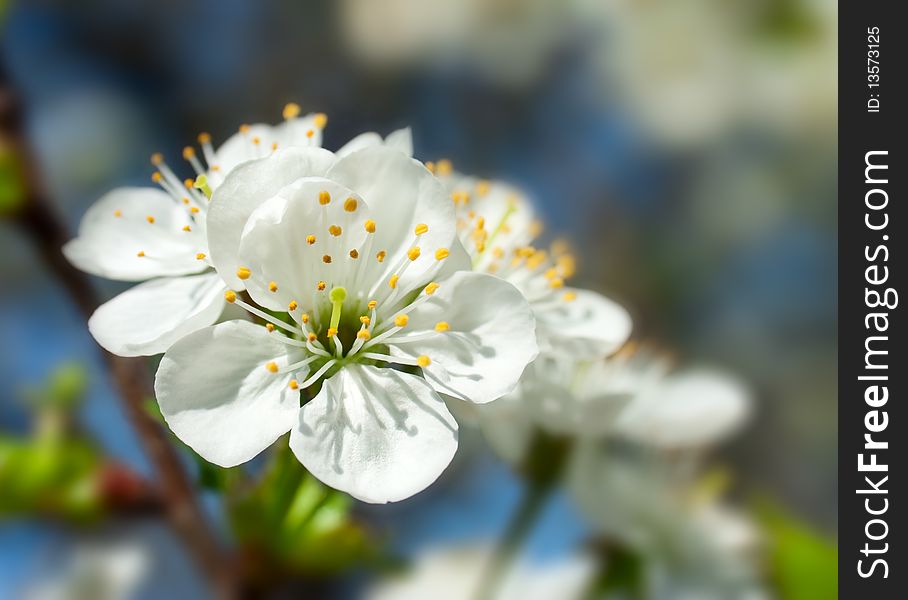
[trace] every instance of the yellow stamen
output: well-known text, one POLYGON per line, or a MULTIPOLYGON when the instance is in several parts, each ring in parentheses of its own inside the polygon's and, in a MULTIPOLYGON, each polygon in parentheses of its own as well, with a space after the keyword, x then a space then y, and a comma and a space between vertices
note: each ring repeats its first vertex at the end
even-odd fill
POLYGON ((376 222, 370 219, 365 222, 364 227, 367 233, 374 233, 376 229, 376 222))
POLYGON ((371 334, 369 330, 367 329, 362 329, 357 332, 357 338, 361 339, 368 340, 371 338, 371 334))
POLYGON ((426 169, 430 171, 430 172, 434 174, 436 170, 436 166, 434 162, 432 161, 426 161, 425 164, 426 169))
POLYGON ((191 206, 190 211, 192 214, 196 214, 201 210, 197 207, 192 207, 191 206))
POLYGON ((358 204, 357 200, 352 197, 348 197, 344 203, 344 210, 347 212, 355 212, 357 208, 358 204))
POLYGON ((377 301, 376 300, 372 300, 368 302, 367 307, 369 310, 373 310, 375 309, 377 305, 377 301))
POLYGON ((379 263, 383 262, 386 256, 386 252, 384 250, 380 251, 376 254, 376 258, 379 263))
POLYGON ((153 216, 149 215, 147 217, 146 215, 146 220, 149 224, 153 224, 155 222, 155 218, 153 216))
POLYGON ((421 252, 420 248, 417 246, 411 248, 407 253, 409 260, 414 261, 419 258, 421 252))
POLYGON ((319 291, 324 291, 326 287, 326 282, 322 281, 319 281, 317 285, 318 292, 319 291))
POLYGON ((206 258, 206 254, 204 253, 200 253, 196 254, 196 259, 199 260, 203 260, 206 258))
POLYGON ((314 235, 308 235, 306 239, 307 244, 310 245, 314 245, 316 242, 316 236, 314 235))
POLYGON ((238 129, 240 133, 245 135, 245 134, 249 133, 250 129, 251 129, 250 125, 246 124, 241 124, 238 129))
POLYGON ((236 275, 239 279, 244 280, 248 279, 251 275, 250 269, 243 267, 239 267, 236 272, 236 275))
POLYGON ((431 295, 435 293, 436 290, 440 287, 438 283, 434 282, 432 282, 426 286, 424 290, 427 295, 431 295))
POLYGON ((319 129, 323 129, 327 125, 328 119, 327 115, 323 113, 316 113, 314 116, 314 123, 315 127, 319 129))
POLYGON ((224 296, 225 300, 229 303, 233 303, 235 302, 237 298, 237 293, 232 290, 229 290, 225 291, 224 296))
POLYGON ((417 365, 423 368, 428 367, 431 362, 431 360, 428 356, 424 355, 420 355, 417 359, 417 365))
POLYGON ((408 324, 409 316, 405 314, 396 316, 394 322, 397 327, 404 327, 408 324))
POLYGON ((308 341, 311 342, 315 342, 317 339, 317 335, 314 333, 310 332, 307 337, 308 341))
POLYGON ((575 292, 566 292, 563 296, 563 300, 566 302, 571 302, 575 300, 576 300, 577 296, 575 292))
POLYGON ((198 133, 197 139, 199 143, 203 144, 208 143, 211 141, 211 137, 209 133, 203 132, 199 134, 198 133))
POLYGON ((357 259, 359 255, 357 250, 355 249, 351 249, 349 252, 349 256, 353 259, 357 259))
POLYGON ((191 227, 188 225, 186 225, 182 227, 182 231, 187 232, 191 232, 191 227))
POLYGON ((336 225, 331 225, 328 230, 331 235, 337 237, 341 235, 342 233, 342 229, 340 226, 336 225))
POLYGON ((390 277, 390 278, 388 283, 390 288, 394 289, 398 286, 397 285, 399 279, 399 275, 395 274, 390 277))
POLYGON ((327 205, 331 202, 331 197, 329 192, 324 190, 319 192, 318 202, 322 205, 327 205))
POLYGON ((490 190, 491 185, 489 181, 485 180, 479 180, 476 185, 476 191, 477 195, 481 196, 485 196, 490 190))
POLYGON ((119 218, 120 217, 122 216, 122 211, 118 210, 115 210, 113 214, 114 214, 114 216, 119 218))
POLYGON ((195 150, 192 146, 187 146, 183 148, 182 155, 185 160, 189 160, 195 156, 195 150))
POLYGON ((563 287, 564 283, 563 279, 559 278, 555 278, 551 280, 549 284, 551 288, 556 289, 563 287))
POLYGON ((282 115, 285 120, 289 120, 295 118, 299 115, 301 111, 301 107, 296 103, 290 102, 285 105, 282 112, 282 115))
POLYGON ((448 257, 450 253, 449 249, 445 248, 439 248, 435 253, 436 260, 442 260, 448 257))
POLYGON ((194 184, 194 180, 191 178, 185 178, 183 182, 185 187, 189 190, 193 189, 194 184))
POLYGON ((273 281, 269 281, 268 288, 270 292, 276 292, 278 289, 277 283, 273 281))
POLYGON ((360 322, 364 325, 368 326, 371 322, 371 320, 369 316, 364 315, 360 317, 360 322))
POLYGON ((443 332, 447 331, 451 328, 450 327, 448 323, 444 321, 441 321, 437 323, 436 322, 435 329, 437 332, 443 332))
POLYGON ((143 257, 145 256, 145 252, 143 251, 138 251, 137 253, 137 257, 143 257))
POLYGON ((300 317, 300 321, 304 324, 308 324, 308 323, 310 319, 309 315, 307 313, 303 313, 300 317))
POLYGON ((265 365, 267 370, 272 373, 277 373, 278 369, 278 365, 274 362, 270 362, 265 365))
POLYGON ((289 383, 289 388, 293 390, 297 390, 299 387, 297 380, 293 379, 291 379, 289 383))
POLYGON ((325 264, 329 264, 332 262, 332 258, 331 256, 326 254, 327 255, 323 255, 322 259, 325 264))
POLYGON ((157 166, 162 164, 164 160, 162 154, 158 152, 157 152, 153 154, 152 153, 150 161, 151 160, 151 165, 157 166))
POLYGON ((415 235, 419 236, 424 234, 428 232, 428 225, 423 223, 424 224, 418 224, 415 228, 414 233, 415 231, 415 235))
POLYGON ((271 323, 266 323, 265 325, 266 329, 270 332, 272 332, 275 330, 275 326, 271 323))
POLYGON ((160 183, 163 179, 161 173, 156 171, 151 176, 152 181, 155 183, 160 183))
POLYGON ((294 300, 288 304, 288 308, 291 312, 296 310, 298 307, 298 303, 294 300))
POLYGON ((327 337, 330 338, 334 337, 337 333, 337 328, 333 327, 329 327, 327 331, 327 337))
POLYGON ((252 141, 253 145, 257 145, 256 146, 260 145, 261 141, 260 137, 256 136, 254 136, 251 141, 252 141))
POLYGON ((450 175, 453 170, 453 166, 450 160, 446 159, 442 159, 437 162, 436 167, 436 173, 441 176, 450 175))

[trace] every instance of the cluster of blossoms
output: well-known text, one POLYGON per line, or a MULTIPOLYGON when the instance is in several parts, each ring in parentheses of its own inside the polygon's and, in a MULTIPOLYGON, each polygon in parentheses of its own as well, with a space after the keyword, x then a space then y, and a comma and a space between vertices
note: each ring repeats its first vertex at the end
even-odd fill
MULTIPOLYGON (((576 263, 564 244, 539 247, 540 224, 531 204, 511 185, 458 174, 447 160, 423 163, 414 159, 409 129, 385 137, 365 132, 335 152, 321 147, 324 114, 301 115, 298 105, 290 104, 280 125, 245 125, 217 149, 205 133, 182 154, 196 175, 182 181, 159 154, 152 156, 154 188, 121 188, 104 195, 85 215, 76 238, 63 248, 69 260, 83 270, 109 279, 142 282, 98 308, 88 325, 99 345, 120 356, 162 355, 155 381, 156 400, 171 430, 204 459, 227 468, 249 461, 287 433, 295 457, 318 479, 365 502, 392 502, 412 496, 431 484, 452 460, 458 444, 458 418, 479 424, 495 449, 512 462, 523 461, 533 435, 543 431, 591 443, 621 439, 662 451, 697 450, 729 433, 746 416, 747 400, 735 383, 706 372, 669 373, 663 362, 628 348, 632 320, 624 308, 597 293, 568 286, 576 263)), ((575 479, 579 499, 604 479, 593 466, 575 479)), ((571 470, 580 472, 585 464, 579 457, 571 470)))

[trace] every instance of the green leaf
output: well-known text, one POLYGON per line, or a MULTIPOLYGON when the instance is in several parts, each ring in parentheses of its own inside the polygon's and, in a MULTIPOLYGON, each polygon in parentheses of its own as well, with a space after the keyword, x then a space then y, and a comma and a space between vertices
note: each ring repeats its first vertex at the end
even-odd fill
POLYGON ((835 543, 789 513, 773 501, 763 500, 757 506, 757 514, 770 539, 770 575, 782 600, 829 600, 837 598, 838 580, 838 564, 837 547, 835 543))

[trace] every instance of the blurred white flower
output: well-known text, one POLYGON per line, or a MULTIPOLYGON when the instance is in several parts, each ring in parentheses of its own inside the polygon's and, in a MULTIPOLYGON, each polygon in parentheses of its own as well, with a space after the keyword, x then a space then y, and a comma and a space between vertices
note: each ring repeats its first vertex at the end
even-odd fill
POLYGON ((122 543, 111 545, 86 545, 77 547, 64 569, 25 593, 27 600, 128 600, 134 597, 138 588, 148 575, 151 559, 148 549, 140 545, 128 543, 122 543))
POLYGON ((567 485, 584 514, 604 537, 632 549, 644 559, 644 584, 647 598, 678 600, 682 599, 719 600, 730 598, 763 598, 763 592, 758 586, 758 553, 762 538, 754 524, 738 513, 720 503, 708 481, 693 481, 684 467, 672 463, 653 453, 606 447, 601 444, 586 442, 575 451, 568 473, 567 485))
MULTIPOLYGON (((432 549, 419 555, 409 571, 378 582, 366 594, 367 600, 423 600, 428 597, 437 600, 472 600, 478 597, 483 575, 492 558, 491 548, 483 545, 432 549)), ((545 564, 518 563, 511 568, 492 600, 578 600, 584 597, 595 576, 596 564, 590 556, 577 554, 545 564)))
POLYGON ((324 482, 367 502, 389 502, 409 497, 432 483, 449 463, 457 447, 457 425, 444 404, 441 394, 472 403, 487 403, 513 390, 526 365, 537 356, 534 318, 517 288, 491 275, 469 272, 470 262, 457 237, 454 209, 441 184, 422 164, 391 148, 372 146, 341 157, 317 148, 289 148, 236 168, 213 194, 207 221, 212 266, 232 288, 224 297, 268 323, 265 328, 245 321, 231 321, 196 331, 171 346, 160 363, 155 387, 163 415, 174 432, 205 459, 226 467, 249 460, 290 430, 292 449, 307 469, 324 482), (322 389, 300 409, 300 391, 319 382, 322 389), (271 315, 246 302, 236 292, 242 289, 271 315), (276 312, 290 314, 286 320, 272 315, 276 312))
POLYGON ((624 350, 606 359, 594 360, 579 360, 569 355, 542 355, 528 368, 516 391, 492 405, 477 408, 478 422, 492 448, 508 462, 521 461, 537 428, 555 435, 585 438, 617 437, 667 451, 699 449, 721 441, 739 428, 749 418, 751 406, 749 393, 741 383, 725 373, 710 369, 700 368, 671 372, 668 362, 647 352, 636 352, 631 343, 624 350))
POLYGON ((285 122, 276 126, 260 124, 243 126, 217 150, 213 148, 209 134, 199 135, 205 167, 193 147, 185 147, 183 154, 199 178, 182 182, 157 153, 151 158, 156 170, 152 178, 164 191, 152 188, 119 188, 102 197, 87 211, 80 224, 78 236, 63 247, 64 255, 77 267, 91 274, 122 281, 145 281, 100 306, 89 320, 89 329, 100 345, 112 353, 124 356, 152 355, 163 352, 180 337, 216 321, 224 308, 224 284, 211 267, 206 236, 206 216, 210 194, 238 164, 270 154, 277 147, 299 145, 319 146, 326 119, 321 113, 299 117, 299 107, 291 103, 284 110, 285 122))

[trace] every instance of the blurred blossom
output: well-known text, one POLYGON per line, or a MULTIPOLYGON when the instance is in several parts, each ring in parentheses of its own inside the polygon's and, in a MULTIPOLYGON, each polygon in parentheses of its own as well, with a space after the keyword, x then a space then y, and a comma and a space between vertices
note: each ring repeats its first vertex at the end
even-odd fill
POLYGON ((585 442, 574 454, 569 470, 568 485, 580 507, 605 540, 607 553, 609 542, 625 546, 642 559, 643 583, 647 598, 717 600, 732 598, 764 598, 759 586, 760 570, 758 553, 762 539, 754 525, 745 517, 720 503, 712 480, 692 478, 686 466, 666 461, 649 452, 585 442))
MULTIPOLYGON (((364 596, 369 600, 423 600, 428 597, 437 600, 472 600, 480 596, 482 577, 492 558, 492 548, 482 545, 431 548, 424 551, 405 572, 378 582, 364 596)), ((595 561, 590 556, 577 554, 540 564, 525 562, 514 565, 506 575, 497 592, 488 600, 580 600, 592 584, 596 571, 595 561)))
POLYGON ((93 542, 74 545, 62 568, 45 580, 27 589, 24 596, 26 600, 129 600, 135 597, 138 589, 150 572, 151 557, 148 549, 137 543, 128 542, 106 543, 93 542))

